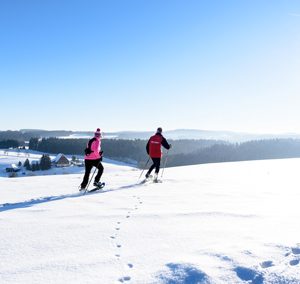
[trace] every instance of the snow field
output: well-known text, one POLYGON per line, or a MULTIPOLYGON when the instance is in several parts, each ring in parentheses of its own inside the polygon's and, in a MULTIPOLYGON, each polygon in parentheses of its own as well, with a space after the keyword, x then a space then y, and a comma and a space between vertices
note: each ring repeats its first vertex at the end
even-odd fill
POLYGON ((103 191, 83 195, 76 190, 83 175, 40 176, 14 179, 0 178, 0 225, 2 229, 0 247, 0 283, 7 283, 151 283, 293 283, 300 283, 300 232, 298 224, 300 213, 298 206, 300 196, 298 174, 300 159, 275 160, 202 165, 173 168, 165 170, 163 183, 137 185, 137 178, 141 172, 129 167, 106 164, 103 179, 107 184, 103 191))

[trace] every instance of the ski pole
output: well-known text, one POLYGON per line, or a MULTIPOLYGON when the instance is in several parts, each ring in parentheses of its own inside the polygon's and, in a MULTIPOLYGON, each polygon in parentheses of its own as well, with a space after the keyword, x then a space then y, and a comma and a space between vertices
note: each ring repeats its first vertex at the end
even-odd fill
POLYGON ((150 159, 150 155, 149 157, 143 168, 143 169, 138 179, 138 181, 139 181, 144 171, 147 166, 148 163, 150 159))
POLYGON ((89 181, 85 189, 85 192, 83 193, 86 193, 91 182, 94 176, 97 169, 97 167, 95 167, 95 169, 92 175, 92 176, 89 181))
POLYGON ((167 160, 169 151, 168 149, 165 157, 165 159, 164 164, 161 176, 161 180, 162 179, 164 172, 167 162, 167 160))

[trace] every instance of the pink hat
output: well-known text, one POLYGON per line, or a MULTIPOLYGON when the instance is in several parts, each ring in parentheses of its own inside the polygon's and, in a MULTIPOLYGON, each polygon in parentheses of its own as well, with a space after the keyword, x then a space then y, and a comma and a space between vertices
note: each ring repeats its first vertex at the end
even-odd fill
POLYGON ((95 136, 100 136, 101 135, 101 131, 100 128, 97 128, 96 132, 95 133, 94 132, 95 136))

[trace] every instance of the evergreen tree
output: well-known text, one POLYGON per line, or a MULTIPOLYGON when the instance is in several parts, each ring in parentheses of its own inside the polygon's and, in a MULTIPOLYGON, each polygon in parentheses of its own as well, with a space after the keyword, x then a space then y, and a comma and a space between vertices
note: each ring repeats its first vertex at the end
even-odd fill
POLYGON ((31 166, 32 170, 32 171, 36 171, 40 170, 40 166, 38 162, 34 162, 34 164, 33 162, 31 166))
POLYGON ((43 170, 47 170, 51 168, 51 160, 49 156, 50 155, 42 155, 41 159, 40 160, 40 169, 43 170))
POLYGON ((38 149, 39 139, 37 138, 30 138, 29 145, 29 149, 33 150, 37 150, 38 149))
POLYGON ((26 159, 23 165, 26 169, 27 170, 31 170, 31 166, 29 161, 30 160, 26 159))
POLYGON ((19 147, 20 144, 19 141, 15 140, 1 140, 0 143, 0 148, 2 149, 11 148, 15 148, 19 147))

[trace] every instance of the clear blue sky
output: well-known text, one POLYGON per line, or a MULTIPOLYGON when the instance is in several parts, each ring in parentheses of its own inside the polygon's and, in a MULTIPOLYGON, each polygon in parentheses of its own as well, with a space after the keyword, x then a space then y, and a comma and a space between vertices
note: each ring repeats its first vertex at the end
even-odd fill
POLYGON ((93 130, 100 126, 104 131, 125 130, 151 130, 161 125, 164 129, 188 128, 214 130, 227 130, 251 132, 300 132, 300 0, 195 0, 135 0, 106 1, 74 0, 1 0, 0 5, 0 130, 28 128, 81 130, 93 130))

